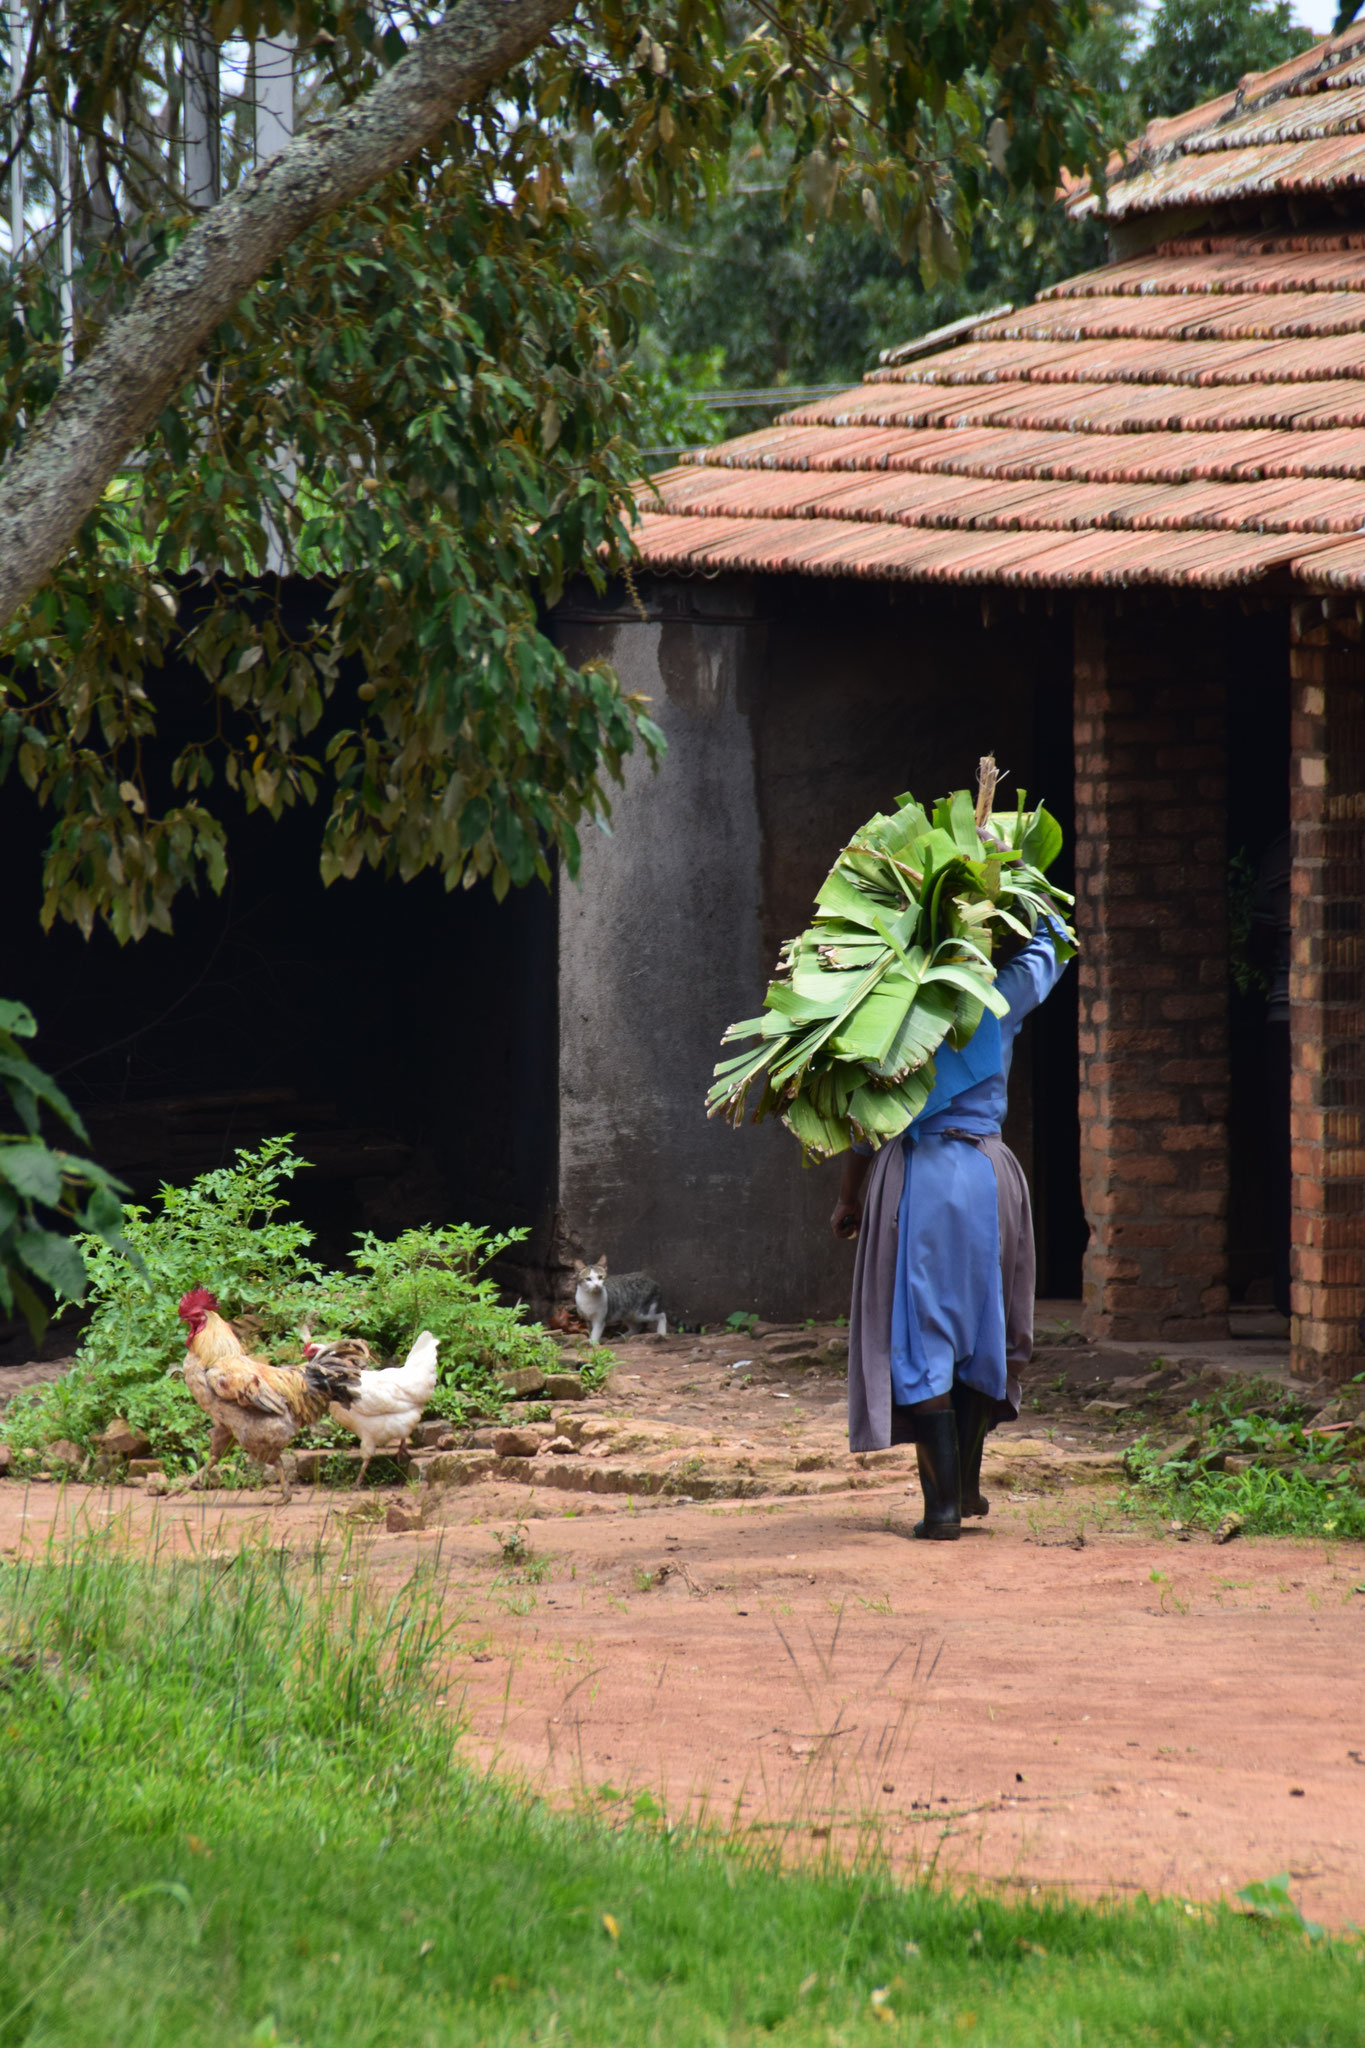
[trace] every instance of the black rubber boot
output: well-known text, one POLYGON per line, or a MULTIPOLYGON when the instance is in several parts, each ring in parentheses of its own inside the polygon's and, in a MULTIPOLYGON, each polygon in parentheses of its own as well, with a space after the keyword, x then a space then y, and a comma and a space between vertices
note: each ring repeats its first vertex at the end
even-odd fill
POLYGON ((958 1437, 961 1496, 961 1510, 964 1517, 988 1515, 989 1502, 980 1490, 980 1476, 984 1441, 992 1425, 994 1405, 973 1388, 955 1380, 951 1393, 958 1437))
POLYGON ((917 1418, 917 1461, 925 1505, 924 1519, 915 1525, 914 1533, 917 1538, 932 1540, 956 1540, 961 1535, 961 1514, 957 1420, 951 1409, 921 1413, 917 1418))

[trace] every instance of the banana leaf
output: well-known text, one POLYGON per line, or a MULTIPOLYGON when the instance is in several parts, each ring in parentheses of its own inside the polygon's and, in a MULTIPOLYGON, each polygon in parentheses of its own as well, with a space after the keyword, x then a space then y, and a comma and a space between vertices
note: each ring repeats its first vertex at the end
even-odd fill
POLYGON ((1003 940, 1031 936, 1043 916, 1050 918, 1058 951, 1070 958, 1076 943, 1066 915, 1073 900, 1045 878, 1063 843, 1060 827, 1042 805, 1028 809, 1021 791, 1014 811, 994 810, 995 765, 989 756, 981 764, 978 795, 959 789, 926 811, 910 794, 901 795, 893 812, 872 817, 844 847, 818 893, 812 926, 784 946, 760 1016, 729 1027, 723 1041, 760 1041, 717 1065, 706 1108, 734 1123, 779 1115, 810 1157, 832 1157, 858 1136, 876 1146, 902 1133, 927 1102, 935 1080, 934 1055, 946 1041, 958 1051, 968 1044, 987 1011, 1003 1016, 1007 1006, 995 988, 994 955, 1003 940))

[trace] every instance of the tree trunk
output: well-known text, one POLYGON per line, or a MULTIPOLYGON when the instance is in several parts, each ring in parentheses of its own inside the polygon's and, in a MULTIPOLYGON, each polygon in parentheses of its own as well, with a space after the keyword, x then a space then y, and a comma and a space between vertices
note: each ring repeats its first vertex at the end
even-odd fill
POLYGON ((536 46, 571 9, 574 0, 459 0, 451 10, 362 100, 311 127, 278 156, 261 166, 193 228, 175 254, 154 272, 60 388, 32 435, 0 470, 0 628, 58 564, 115 471, 181 384, 215 328, 302 231, 355 198, 437 137, 461 105, 478 95, 536 46))

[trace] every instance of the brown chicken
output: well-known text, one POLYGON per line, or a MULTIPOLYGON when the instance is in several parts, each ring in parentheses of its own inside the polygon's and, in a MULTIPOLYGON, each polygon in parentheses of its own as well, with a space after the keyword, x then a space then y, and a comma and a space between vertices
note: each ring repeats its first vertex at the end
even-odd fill
POLYGON ((247 1353, 232 1327, 218 1313, 218 1303, 209 1289, 195 1288, 181 1299, 178 1312, 188 1329, 184 1376, 186 1387, 211 1420, 210 1468, 234 1439, 254 1462, 275 1468, 280 1481, 282 1504, 290 1499, 290 1477, 284 1456, 292 1437, 327 1413, 330 1386, 325 1375, 306 1365, 302 1370, 276 1367, 247 1353))

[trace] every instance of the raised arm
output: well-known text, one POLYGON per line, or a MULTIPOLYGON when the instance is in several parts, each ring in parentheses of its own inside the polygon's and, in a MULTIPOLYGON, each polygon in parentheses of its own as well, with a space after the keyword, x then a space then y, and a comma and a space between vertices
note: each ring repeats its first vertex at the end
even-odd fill
POLYGON ((1005 1030, 1017 1029, 1024 1019, 1047 998, 1068 964, 1059 957, 1053 941, 1051 924, 1044 921, 1027 945, 999 971, 996 982, 997 989, 1009 1003, 1009 1015, 1002 1023, 1005 1030))

